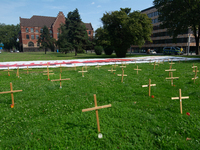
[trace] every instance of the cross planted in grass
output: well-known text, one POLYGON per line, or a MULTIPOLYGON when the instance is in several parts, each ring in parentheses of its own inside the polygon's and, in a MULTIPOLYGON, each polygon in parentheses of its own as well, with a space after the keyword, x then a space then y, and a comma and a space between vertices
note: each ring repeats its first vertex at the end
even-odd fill
MULTIPOLYGON (((96 112, 96 116, 97 122, 98 132, 100 133, 100 128, 99 120, 98 113, 98 109, 106 108, 111 107, 111 104, 106 105, 102 106, 97 106, 96 94, 94 94, 94 99, 95 107, 92 108, 82 109, 82 112, 90 111, 95 110, 96 112)), ((102 135, 100 134, 99 137, 100 138, 102 138, 102 135)))
POLYGON ((62 88, 61 81, 68 80, 70 80, 70 78, 65 79, 61 79, 61 73, 60 75, 60 79, 50 80, 53 81, 60 81, 60 88, 62 88))
POLYGON ((149 84, 147 85, 142 85, 142 87, 149 87, 149 97, 151 94, 151 86, 156 86, 156 84, 151 84, 151 79, 149 79, 149 84))
POLYGON ((16 92, 22 92, 22 90, 13 90, 12 83, 13 82, 10 82, 10 91, 8 91, 0 92, 0 94, 12 93, 11 94, 12 103, 11 107, 14 107, 14 97, 13 93, 16 92))

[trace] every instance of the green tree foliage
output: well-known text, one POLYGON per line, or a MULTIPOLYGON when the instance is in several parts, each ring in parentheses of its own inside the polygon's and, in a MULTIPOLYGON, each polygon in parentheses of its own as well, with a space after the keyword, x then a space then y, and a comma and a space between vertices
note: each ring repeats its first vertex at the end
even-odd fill
POLYGON ((97 55, 101 55, 103 50, 103 47, 101 46, 96 46, 95 45, 94 50, 96 54, 97 55))
POLYGON ((103 25, 102 29, 97 29, 97 34, 100 30, 102 34, 105 33, 107 34, 103 36, 109 36, 104 39, 106 40, 101 42, 103 43, 114 46, 115 51, 117 56, 120 57, 125 57, 126 55, 127 50, 130 46, 131 44, 136 45, 142 46, 145 42, 146 41, 151 41, 151 38, 150 38, 152 30, 152 23, 151 19, 149 19, 147 15, 139 12, 138 11, 130 12, 132 10, 129 8, 122 9, 122 7, 120 11, 106 12, 101 19, 103 25))
POLYGON ((60 32, 59 40, 58 41, 58 45, 61 51, 67 52, 70 50, 74 50, 75 48, 75 56, 77 56, 77 52, 79 52, 83 51, 83 49, 87 47, 87 46, 92 44, 91 41, 89 41, 85 26, 81 20, 78 10, 79 9, 75 9, 73 12, 69 12, 66 19, 65 24, 61 26, 59 30, 60 32))
POLYGON ((56 40, 55 39, 51 37, 51 35, 47 26, 44 26, 42 31, 39 33, 41 33, 40 37, 39 37, 37 42, 40 43, 41 43, 41 47, 39 48, 44 48, 45 49, 45 53, 46 55, 46 51, 48 50, 48 48, 52 50, 53 51, 55 46, 54 46, 56 42, 56 40))
POLYGON ((196 41, 196 54, 200 54, 199 48, 200 28, 200 0, 154 0, 154 2, 153 2, 155 6, 158 10, 159 14, 159 20, 162 22, 161 27, 166 28, 167 28, 169 33, 175 38, 179 34, 184 33, 189 30, 187 29, 190 28, 191 28, 196 41))
POLYGON ((10 25, 0 24, 0 43, 2 42, 4 44, 4 48, 7 49, 12 49, 14 48, 19 49, 19 42, 17 40, 19 35, 20 29, 20 28, 19 24, 15 25, 10 25))

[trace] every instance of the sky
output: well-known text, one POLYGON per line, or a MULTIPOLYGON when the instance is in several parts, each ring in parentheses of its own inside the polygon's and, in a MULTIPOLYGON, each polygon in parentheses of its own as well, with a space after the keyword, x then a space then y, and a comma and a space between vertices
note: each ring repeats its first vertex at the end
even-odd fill
POLYGON ((101 19, 102 18, 104 13, 113 11, 120 10, 120 8, 131 8, 131 11, 140 11, 153 6, 153 0, 0 0, 0 23, 5 23, 6 25, 10 24, 14 24, 15 25, 20 23, 19 21, 19 17, 24 18, 31 18, 33 15, 46 16, 56 17, 58 15, 59 11, 62 11, 66 17, 69 12, 73 11, 77 8, 81 17, 81 18, 84 23, 91 23, 94 30, 94 31, 98 28, 102 26, 101 19))

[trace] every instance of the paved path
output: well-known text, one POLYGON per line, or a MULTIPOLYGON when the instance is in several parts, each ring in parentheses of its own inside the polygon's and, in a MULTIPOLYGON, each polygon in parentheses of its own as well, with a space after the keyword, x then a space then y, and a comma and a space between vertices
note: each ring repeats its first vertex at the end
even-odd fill
POLYGON ((156 62, 161 61, 168 61, 168 59, 174 61, 178 61, 200 60, 200 58, 187 58, 183 57, 165 56, 146 56, 144 57, 138 57, 120 58, 114 58, 96 59, 84 59, 66 60, 57 60, 39 61, 27 61, 9 62, 0 62, 0 70, 5 69, 8 67, 11 69, 17 69, 17 67, 22 68, 26 68, 27 66, 30 68, 46 68, 47 62, 50 66, 51 67, 59 67, 60 65, 64 67, 74 67, 75 63, 77 67, 78 66, 86 66, 84 65, 90 66, 103 65, 120 64, 123 62, 130 63, 149 63, 149 61, 153 62, 156 61, 156 62))

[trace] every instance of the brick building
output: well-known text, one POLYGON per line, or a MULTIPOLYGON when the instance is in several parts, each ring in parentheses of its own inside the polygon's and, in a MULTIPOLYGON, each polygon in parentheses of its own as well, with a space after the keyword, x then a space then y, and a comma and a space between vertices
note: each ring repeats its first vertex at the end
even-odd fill
MULTIPOLYGON (((39 45, 40 46, 37 42, 38 39, 40 35, 40 32, 44 26, 45 25, 48 27, 50 32, 51 36, 57 40, 58 40, 59 32, 58 34, 58 29, 60 26, 60 24, 64 24, 65 22, 65 17, 63 13, 64 12, 59 12, 57 16, 57 17, 38 16, 33 16, 29 19, 20 17, 20 27, 21 29, 19 37, 20 49, 20 51, 26 52, 29 51, 43 51, 43 49, 39 49, 39 45)), ((93 29, 91 23, 83 23, 85 24, 89 39, 92 39, 93 37, 93 29)))
POLYGON ((164 29, 160 27, 161 21, 160 23, 158 19, 159 15, 157 9, 153 6, 154 7, 150 7, 141 11, 141 13, 147 14, 148 17, 152 19, 153 30, 152 33, 151 37, 152 43, 149 42, 145 43, 145 45, 140 48, 137 46, 136 45, 132 46, 132 50, 134 50, 134 52, 144 52, 144 50, 151 49, 153 49, 157 51, 158 52, 162 53, 164 47, 177 47, 181 48, 182 47, 185 52, 188 50, 188 44, 190 47, 190 51, 195 51, 195 45, 196 47, 195 39, 192 33, 191 29, 187 29, 189 30, 183 34, 179 34, 176 41, 173 41, 173 38, 169 36, 169 35, 166 28, 164 28, 164 29), (189 35, 190 37, 190 43, 189 40, 189 35))

